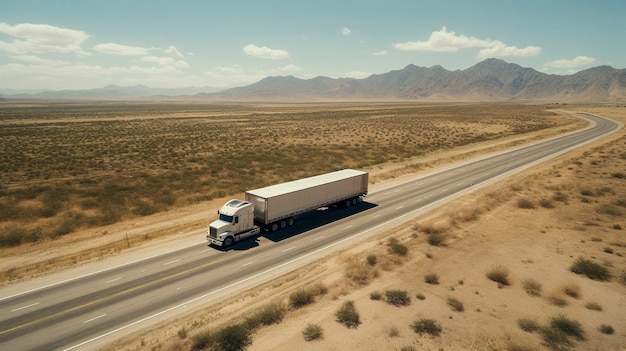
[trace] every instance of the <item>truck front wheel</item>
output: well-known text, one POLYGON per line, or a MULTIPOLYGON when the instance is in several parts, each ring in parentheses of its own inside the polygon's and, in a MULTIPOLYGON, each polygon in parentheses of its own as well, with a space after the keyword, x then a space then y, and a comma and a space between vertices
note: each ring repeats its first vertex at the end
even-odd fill
POLYGON ((223 244, 224 247, 228 247, 232 245, 234 241, 233 238, 234 237, 229 236, 224 239, 223 244))
POLYGON ((270 226, 270 230, 273 232, 277 231, 279 227, 278 224, 279 223, 272 223, 270 226))

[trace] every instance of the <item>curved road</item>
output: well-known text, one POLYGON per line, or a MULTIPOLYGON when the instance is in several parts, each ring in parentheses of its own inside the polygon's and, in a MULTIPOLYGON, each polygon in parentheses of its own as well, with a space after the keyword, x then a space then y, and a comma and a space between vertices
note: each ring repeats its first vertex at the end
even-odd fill
POLYGON ((198 244, 108 269, 26 291, 15 291, 15 287, 5 287, 0 293, 0 350, 82 350, 100 347, 126 334, 199 307, 218 302, 225 297, 281 275, 334 251, 355 240, 362 240, 382 230, 395 227, 422 211, 494 180, 570 150, 619 130, 622 125, 610 120, 591 115, 575 114, 594 122, 592 127, 556 138, 470 161, 458 166, 370 194, 366 202, 347 209, 334 209, 322 216, 316 214, 301 218, 296 225, 280 233, 268 234, 257 239, 241 242, 228 251, 220 251, 207 246, 202 233, 198 233, 198 244))

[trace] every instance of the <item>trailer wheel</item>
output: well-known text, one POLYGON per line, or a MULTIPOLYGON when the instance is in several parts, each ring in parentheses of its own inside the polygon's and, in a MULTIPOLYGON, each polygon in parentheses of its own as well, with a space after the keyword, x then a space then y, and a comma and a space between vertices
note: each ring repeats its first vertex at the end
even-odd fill
POLYGON ((277 231, 279 227, 278 224, 279 223, 272 223, 270 226, 270 230, 273 232, 277 231))
POLYGON ((344 204, 346 208, 351 206, 351 202, 349 198, 348 200, 346 200, 344 204))
POLYGON ((223 244, 224 247, 228 247, 232 245, 234 240, 232 236, 229 236, 225 238, 223 244))
POLYGON ((352 205, 356 205, 357 204, 357 200, 358 199, 354 198, 352 200, 352 205))
POLYGON ((289 227, 290 226, 293 226, 295 222, 295 220, 292 216, 291 218, 289 218, 287 223, 289 227))
POLYGON ((280 228, 283 229, 287 226, 287 222, 285 220, 281 220, 280 223, 280 228))

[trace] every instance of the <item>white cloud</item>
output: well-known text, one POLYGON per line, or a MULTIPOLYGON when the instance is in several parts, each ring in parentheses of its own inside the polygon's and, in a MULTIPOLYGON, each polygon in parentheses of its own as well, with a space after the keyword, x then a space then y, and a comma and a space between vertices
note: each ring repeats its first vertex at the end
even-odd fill
POLYGON ((529 46, 525 48, 518 48, 515 46, 507 46, 503 43, 499 41, 493 41, 493 47, 486 48, 479 51, 477 58, 482 60, 483 59, 497 57, 524 57, 537 56, 541 53, 541 48, 537 46, 529 46))
POLYGON ((381 51, 380 51, 372 53, 372 55, 377 56, 382 56, 387 55, 387 51, 383 50, 381 51))
POLYGON ((278 49, 273 49, 266 47, 259 47, 253 44, 249 44, 244 46, 243 50, 245 54, 256 57, 263 58, 280 60, 289 58, 289 54, 287 51, 278 49))
POLYGON ((557 60, 546 63, 545 67, 558 68, 572 68, 589 65, 593 64, 597 61, 595 58, 584 56, 577 56, 573 59, 565 59, 557 60))
POLYGON ((148 49, 140 47, 135 47, 112 43, 107 43, 101 44, 96 45, 93 49, 98 52, 105 54, 113 55, 126 56, 139 56, 148 54, 148 49))
POLYGON ((280 71, 285 72, 296 72, 301 70, 300 68, 294 65, 287 65, 279 69, 280 71))
POLYGON ((345 36, 350 36, 352 33, 351 29, 350 29, 346 27, 345 27, 343 28, 342 29, 342 34, 345 36))
POLYGON ((458 35, 453 31, 449 31, 445 26, 439 31, 432 32, 428 41, 412 41, 394 44, 395 48, 406 51, 424 51, 447 52, 456 52, 460 49, 471 48, 484 48, 478 52, 477 58, 481 59, 493 57, 528 56, 536 56, 540 54, 541 48, 537 46, 529 46, 525 48, 518 48, 514 46, 507 46, 499 40, 484 39, 480 39, 463 35, 458 35))
POLYGON ((394 44, 397 49, 408 51, 426 51, 449 52, 455 52, 462 48, 483 47, 487 47, 491 46, 490 41, 478 39, 473 37, 469 37, 462 35, 456 35, 456 33, 452 31, 448 32, 446 27, 443 27, 441 31, 432 32, 428 41, 412 41, 394 44))
POLYGON ((70 63, 66 61, 54 60, 47 59, 36 56, 28 55, 20 55, 18 56, 10 56, 11 58, 19 61, 32 63, 37 64, 52 66, 60 66, 67 65, 70 63))
POLYGON ((89 35, 81 31, 57 27, 45 24, 36 24, 24 23, 13 26, 4 23, 0 23, 0 32, 16 38, 13 42, 0 41, 0 50, 13 54, 42 53, 73 53, 81 55, 90 55, 81 48, 83 42, 89 38, 89 35))
POLYGON ((164 52, 168 54, 173 54, 179 57, 183 57, 183 54, 179 52, 175 46, 174 45, 170 45, 164 52))
POLYGON ((171 65, 175 63, 175 59, 174 59, 170 57, 165 57, 147 56, 143 56, 141 60, 145 62, 157 63, 157 64, 165 66, 166 65, 171 65))

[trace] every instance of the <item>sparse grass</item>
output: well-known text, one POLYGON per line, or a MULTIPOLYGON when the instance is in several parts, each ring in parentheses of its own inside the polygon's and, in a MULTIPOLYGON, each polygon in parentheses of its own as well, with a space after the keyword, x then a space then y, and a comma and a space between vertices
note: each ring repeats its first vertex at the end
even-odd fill
POLYGON ((323 331, 322 327, 316 324, 309 323, 302 333, 305 340, 306 341, 311 341, 316 340, 323 339, 323 331))
POLYGON ((502 285, 507 286, 511 284, 511 282, 509 276, 509 269, 503 266, 499 265, 490 269, 486 274, 487 278, 502 285))
POLYGON ((391 337, 398 337, 400 334, 399 329, 395 326, 390 326, 388 330, 388 336, 391 337))
POLYGON ((310 289, 299 289, 289 295, 289 305, 293 308, 300 308, 312 303, 314 300, 314 292, 310 289))
POLYGON ((626 174, 622 172, 615 172, 610 175, 614 178, 621 179, 626 179, 626 174))
POLYGON ((439 284, 439 276, 435 273, 427 273, 424 277, 424 281, 429 284, 433 284, 434 285, 439 284))
POLYGON ((192 339, 192 350, 204 350, 208 349, 212 350, 233 351, 244 351, 252 342, 251 331, 241 324, 234 324, 222 328, 214 332, 202 332, 196 335, 192 339))
POLYGON ((375 291, 370 293, 370 298, 371 300, 375 300, 377 301, 382 299, 382 293, 378 292, 380 291, 375 291))
POLYGON ((359 313, 357 311, 353 301, 349 300, 344 302, 338 311, 335 313, 336 321, 344 325, 349 328, 357 328, 359 324, 361 324, 359 313))
POLYGON ((576 299, 580 298, 580 286, 574 283, 567 283, 562 285, 562 292, 569 296, 576 299))
POLYGON ((614 205, 610 204, 602 204, 596 207, 596 211, 598 214, 602 214, 619 217, 624 216, 624 211, 620 208, 614 205))
POLYGON ((438 233, 430 233, 432 234, 428 234, 427 242, 432 246, 444 246, 446 238, 444 234, 438 233))
POLYGON ((529 295, 534 296, 540 296, 541 294, 542 287, 541 283, 540 283, 534 279, 530 278, 528 278, 523 280, 522 284, 524 289, 529 295))
POLYGON ((400 242, 398 239, 391 237, 388 241, 387 245, 389 246, 389 252, 396 255, 402 256, 406 256, 408 252, 408 247, 400 242))
POLYGON ((558 191, 553 195, 552 200, 565 203, 566 202, 568 201, 569 197, 566 193, 559 191, 558 191))
POLYGON ((535 203, 531 200, 526 198, 520 198, 519 200, 518 198, 517 204, 518 208, 523 209, 532 209, 536 208, 536 207, 535 203))
POLYGON ((432 319, 423 318, 411 323, 411 327, 415 333, 421 334, 428 334, 432 336, 439 336, 442 330, 442 328, 436 321, 432 319))
POLYGON ((266 305, 259 310, 257 312, 246 318, 244 325, 249 329, 253 331, 254 330, 261 326, 265 326, 279 323, 283 318, 286 312, 286 309, 282 301, 276 301, 266 305))
POLYGON ((551 328, 558 330, 567 335, 575 337, 580 340, 585 340, 583 328, 580 323, 577 321, 570 319, 563 315, 559 315, 550 319, 550 323, 549 324, 551 328))
POLYGON ((371 266, 373 266, 377 263, 377 259, 376 255, 372 254, 368 254, 366 258, 367 263, 371 266))
POLYGON ((370 281, 378 275, 378 271, 376 267, 370 264, 366 261, 363 261, 357 257, 352 257, 348 259, 345 265, 345 269, 344 273, 347 278, 351 280, 355 283, 360 286, 364 286, 370 283, 370 281))
POLYGON ((601 305, 599 303, 590 301, 591 302, 586 303, 585 306, 587 309, 595 311, 602 311, 603 309, 601 305))
POLYGON ((550 209, 555 207, 554 203, 551 200, 547 199, 541 199, 539 202, 540 205, 544 208, 550 209))
POLYGON ((453 297, 449 297, 447 300, 447 304, 451 307, 453 311, 459 312, 463 312, 464 310, 464 306, 462 302, 457 299, 453 297))
POLYGON ((599 331, 605 334, 609 335, 614 333, 614 329, 612 326, 603 324, 599 327, 599 331))
POLYGON ((509 344, 506 350, 509 351, 536 351, 537 349, 533 346, 527 345, 513 344, 509 344))
POLYGON ((546 299, 552 304, 558 307, 562 307, 567 306, 567 301, 565 297, 563 295, 561 291, 554 291, 546 296, 546 299))
POLYGON ((584 275, 593 280, 604 281, 610 280, 611 275, 608 269, 590 260, 580 257, 579 257, 570 268, 571 271, 577 274, 584 275))
POLYGON ((423 293, 417 293, 416 296, 417 299, 420 300, 425 300, 426 297, 425 296, 423 293))
POLYGON ((411 304, 411 299, 407 291, 401 290, 387 290, 385 294, 386 298, 386 302, 392 305, 397 306, 406 306, 411 304))
POLYGON ((24 227, 28 233, 38 227, 42 228, 41 239, 67 234, 79 228, 100 226, 121 220, 160 212, 175 207, 235 194, 247 189, 288 181, 304 175, 315 175, 342 168, 372 165, 396 159, 406 159, 425 153, 552 127, 558 124, 549 113, 534 106, 469 104, 461 106, 378 105, 352 107, 348 106, 311 105, 301 108, 292 106, 232 105, 193 103, 147 104, 143 102, 102 103, 98 102, 46 103, 38 106, 18 103, 0 106, 0 120, 4 123, 0 135, 0 183, 2 187, 0 226, 15 225, 24 227), (238 140, 238 144, 227 144, 206 138, 207 133, 214 133, 226 140, 238 140), (67 213, 72 208, 76 215, 71 227, 61 221, 67 213), (231 160, 229 165, 215 165, 216 157, 231 160), (480 112, 481 120, 471 117, 480 112), (485 134, 485 127, 494 130, 485 134))
POLYGON ((526 318, 522 318, 517 321, 519 327, 524 331, 532 333, 540 329, 540 325, 534 320, 526 318))

